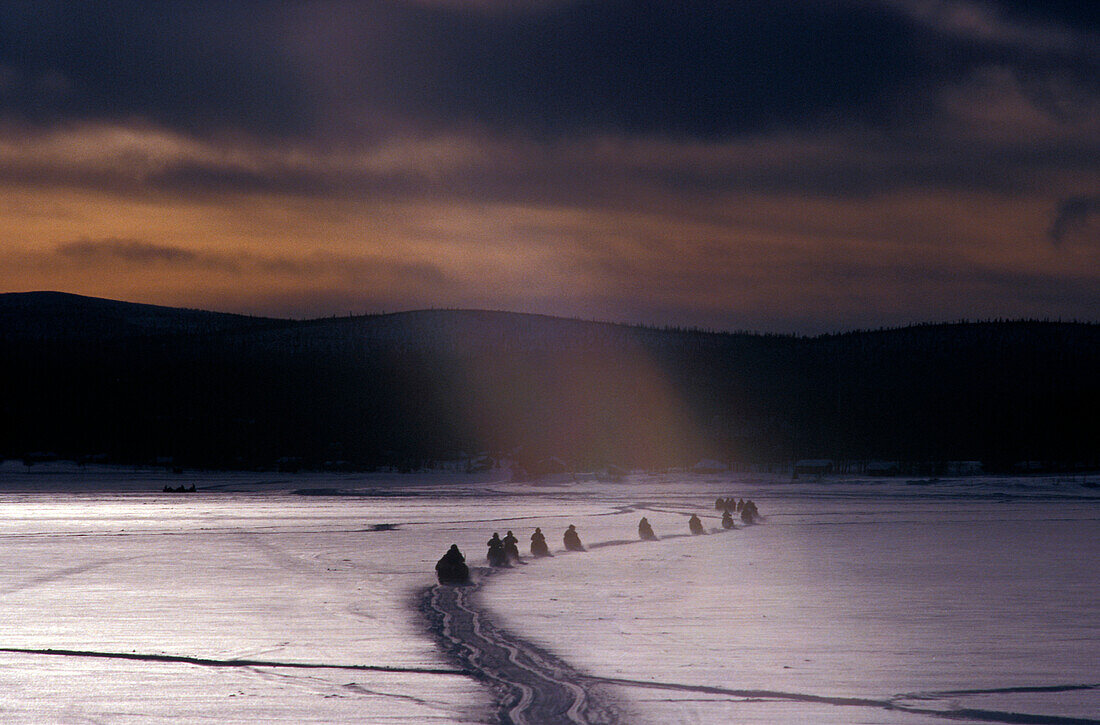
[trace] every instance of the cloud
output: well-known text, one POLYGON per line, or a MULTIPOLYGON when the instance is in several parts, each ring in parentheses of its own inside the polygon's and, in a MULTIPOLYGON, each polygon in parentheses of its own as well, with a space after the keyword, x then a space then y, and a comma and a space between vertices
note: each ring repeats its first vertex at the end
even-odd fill
POLYGON ((499 3, 397 1, 286 3, 161 3, 41 0, 0 5, 0 62, 25 78, 64 78, 64 91, 47 93, 24 84, 4 98, 7 115, 45 124, 76 120, 118 121, 137 118, 187 132, 269 134, 286 137, 360 138, 412 127, 435 131, 473 126, 548 135, 609 132, 711 137, 819 123, 832 112, 880 117, 900 92, 955 74, 982 61, 973 51, 962 52, 952 36, 902 14, 864 3, 744 0, 734 3, 711 0, 587 0, 525 4, 522 11, 495 11, 499 3))
POLYGON ((1100 244, 1100 194, 1089 196, 1079 196, 1063 199, 1057 206, 1048 234, 1052 243, 1057 246, 1070 241, 1079 241, 1091 244, 1100 244))
POLYGON ((44 124, 91 118, 143 118, 187 129, 251 128, 259 132, 301 132, 309 126, 308 94, 279 50, 278 38, 264 31, 265 6, 275 11, 274 5, 255 1, 235 3, 231 12, 214 3, 160 3, 152 5, 135 0, 91 1, 46 0, 30 2, 15 0, 0 4, 0 62, 18 71, 23 79, 64 78, 64 93, 47 94, 28 81, 4 99, 6 114, 44 124))
MULTIPOLYGON (((227 273, 236 275, 242 271, 242 262, 249 258, 230 254, 203 252, 179 246, 159 244, 132 238, 102 238, 98 239, 81 239, 56 245, 53 251, 57 257, 88 269, 137 270, 152 272, 163 269, 194 269, 227 273)), ((277 267, 277 260, 270 260, 270 264, 277 267)))
POLYGON ((923 94, 994 64, 1033 74, 1056 70, 1076 84, 1095 89, 1100 72, 1096 30, 1088 11, 1070 12, 1071 4, 998 3, 969 0, 740 0, 688 0, 672 3, 661 0, 376 0, 359 3, 324 0, 315 2, 145 3, 138 0, 9 0, 0 4, 0 117, 48 128, 74 123, 146 124, 204 138, 292 139, 337 144, 415 135, 465 135, 473 129, 538 138, 618 135, 724 139, 778 130, 818 129, 858 121, 889 127, 923 113, 923 94))
MULTIPOLYGON (((898 15, 852 5, 751 0, 741 2, 592 0, 548 5, 543 10, 520 13, 475 13, 452 7, 376 6, 368 16, 346 11, 329 19, 323 45, 305 31, 311 52, 301 56, 325 97, 341 99, 361 127, 413 124, 428 129, 475 125, 499 131, 549 136, 610 133, 712 138, 772 128, 816 123, 831 111, 873 115, 887 98, 944 62, 923 57, 914 41, 924 30, 898 15)), ((317 26, 314 14, 291 22, 293 27, 317 26)))
POLYGON ((87 264, 105 263, 119 263, 138 266, 162 264, 192 264, 199 260, 199 255, 193 251, 177 247, 157 245, 136 239, 84 239, 57 245, 56 253, 65 258, 87 264))
POLYGON ((1028 3, 1031 7, 1026 9, 1011 3, 1000 5, 996 2, 968 0, 881 0, 884 6, 898 10, 909 17, 946 35, 954 36, 970 41, 1019 48, 1035 52, 1080 55, 1095 57, 1097 37, 1087 30, 1069 24, 1074 18, 1060 17, 1055 6, 1055 12, 1044 13, 1035 9, 1045 3, 1028 3))
POLYGON ((1096 266, 1093 239, 1100 174, 1100 70, 1093 44, 1100 22, 1078 3, 975 0, 684 0, 413 0, 167 3, 0 0, 0 237, 6 241, 0 283, 57 287, 63 275, 74 291, 199 306, 208 299, 308 316, 384 303, 386 307, 459 305, 714 325, 827 328, 832 320, 919 319, 941 309, 965 317, 968 293, 994 316, 999 304, 1026 314, 1011 280, 1031 278, 1036 312, 1084 309, 1092 302, 1074 276, 1096 266), (1068 280, 1061 303, 1056 279, 1068 280))
POLYGON ((304 280, 323 278, 338 279, 344 284, 385 281, 387 285, 399 282, 446 287, 450 278, 435 264, 424 261, 400 259, 377 254, 343 255, 309 251, 298 254, 260 254, 250 251, 200 251, 177 246, 153 243, 141 239, 105 238, 101 239, 83 239, 57 244, 52 253, 58 258, 90 268, 125 268, 133 270, 149 270, 168 267, 178 270, 195 270, 220 273, 240 277, 255 277, 267 275, 304 280))
POLYGON ((819 131, 779 132, 726 139, 703 139, 605 135, 550 139, 493 134, 479 128, 460 133, 396 137, 333 148, 306 142, 264 143, 256 139, 206 139, 146 124, 73 124, 45 131, 10 125, 0 128, 0 184, 22 188, 72 188, 116 197, 156 201, 196 201, 231 206, 243 199, 356 200, 372 204, 420 202, 541 204, 577 208, 683 208, 733 193, 842 197, 910 191, 938 191, 1070 194, 1094 178, 1100 149, 1100 97, 1065 93, 1057 82, 1023 81, 1004 69, 992 69, 963 80, 927 101, 932 118, 913 125, 884 129, 853 123, 819 131), (1060 97, 1059 106, 1073 111, 1054 113, 1038 96, 1060 97))

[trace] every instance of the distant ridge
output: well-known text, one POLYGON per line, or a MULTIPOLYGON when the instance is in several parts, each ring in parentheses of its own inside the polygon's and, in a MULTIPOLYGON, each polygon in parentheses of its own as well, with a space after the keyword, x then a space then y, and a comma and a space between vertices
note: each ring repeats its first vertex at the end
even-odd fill
POLYGON ((460 308, 408 310, 396 312, 298 319, 245 315, 131 302, 52 291, 0 293, 0 322, 8 338, 31 337, 35 338, 75 336, 81 338, 104 336, 109 339, 154 334, 235 331, 266 332, 296 328, 315 330, 334 328, 370 334, 375 329, 383 338, 395 329, 406 328, 426 333, 439 332, 455 319, 470 332, 492 333, 504 327, 522 335, 525 330, 551 331, 558 336, 598 329, 610 335, 629 331, 663 335, 668 333, 717 336, 758 333, 728 333, 691 328, 675 329, 637 324, 580 319, 533 313, 460 308))
POLYGON ((183 335, 219 335, 242 344, 293 349, 355 345, 392 346, 401 348, 442 346, 447 349, 493 345, 529 349, 562 346, 590 345, 599 340, 620 345, 647 340, 654 345, 684 335, 721 340, 733 333, 673 330, 610 322, 600 322, 530 313, 469 309, 430 309, 341 317, 326 317, 302 320, 261 317, 127 302, 50 291, 0 294, 0 341, 78 342, 115 341, 131 338, 183 335))
POLYGON ((180 309, 45 292, 0 295, 0 377, 13 382, 0 404, 0 457, 45 451, 124 462, 162 460, 220 468, 270 468, 277 465, 363 469, 386 465, 404 469, 479 452, 518 457, 530 466, 553 456, 571 467, 690 465, 701 459, 769 464, 803 458, 910 461, 982 460, 989 470, 1008 470, 1021 461, 1068 471, 1100 465, 1100 324, 1032 321, 943 323, 808 337, 666 329, 486 310, 428 310, 299 321, 180 309))
POLYGON ((256 318, 242 315, 120 301, 53 291, 0 294, 0 340, 88 340, 95 339, 106 340, 158 334, 187 334, 238 329, 274 322, 266 318, 256 318))
POLYGON ((115 339, 151 335, 232 333, 261 342, 310 334, 325 338, 335 335, 355 335, 379 341, 397 342, 440 335, 448 338, 523 341, 540 345, 549 338, 558 343, 571 339, 663 339, 669 337, 689 337, 718 344, 729 338, 759 338, 815 341, 840 341, 852 337, 911 336, 935 335, 951 329, 1002 329, 1015 326, 1038 326, 1100 328, 1097 322, 1034 320, 1029 319, 926 322, 890 327, 839 331, 810 335, 747 331, 721 331, 690 327, 679 328, 487 309, 436 308, 383 313, 298 319, 265 317, 122 301, 54 291, 38 291, 0 294, 0 339, 115 339))

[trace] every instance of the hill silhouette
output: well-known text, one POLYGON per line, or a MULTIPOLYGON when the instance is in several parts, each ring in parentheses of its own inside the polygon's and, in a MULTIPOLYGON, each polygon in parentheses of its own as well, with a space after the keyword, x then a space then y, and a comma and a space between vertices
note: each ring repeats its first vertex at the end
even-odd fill
POLYGON ((170 458, 179 465, 219 467, 332 466, 355 468, 395 465, 404 468, 481 451, 514 454, 531 467, 553 455, 571 467, 684 465, 701 458, 764 463, 811 457, 916 461, 981 460, 995 470, 1025 459, 1065 468, 1098 465, 1100 430, 1100 324, 1026 321, 939 324, 811 337, 672 330, 493 311, 435 310, 302 321, 269 319, 102 300, 58 293, 0 294, 0 370, 10 391, 1 401, 0 456, 17 457, 36 450, 134 463, 170 458))
POLYGON ((160 334, 170 335, 222 331, 242 328, 278 321, 240 315, 125 302, 50 291, 0 294, 0 341, 58 341, 82 339, 96 341, 160 334))

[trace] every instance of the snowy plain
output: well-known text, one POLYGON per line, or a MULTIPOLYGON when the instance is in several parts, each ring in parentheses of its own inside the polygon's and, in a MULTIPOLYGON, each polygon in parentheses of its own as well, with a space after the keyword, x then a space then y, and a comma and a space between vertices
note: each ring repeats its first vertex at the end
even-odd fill
POLYGON ((277 722, 454 723, 495 721, 493 693, 455 668, 430 635, 415 602, 434 581, 433 563, 454 542, 479 566, 490 534, 513 529, 525 554, 532 528, 541 526, 556 555, 502 572, 486 580, 479 595, 496 623, 576 667, 620 709, 623 722, 871 723, 982 722, 1096 722, 1100 715, 1100 502, 1099 477, 977 477, 937 481, 831 479, 793 483, 778 475, 634 474, 618 484, 588 479, 534 485, 507 483, 501 473, 416 475, 167 473, 151 470, 5 462, 0 474, 0 722, 277 722), (720 532, 716 496, 753 498, 766 518, 762 524, 720 532), (560 532, 575 523, 590 551, 564 555, 560 532), (661 541, 636 543, 638 518, 647 515, 661 541), (712 535, 686 536, 690 513, 699 513, 712 535), (163 485, 193 484, 197 494, 162 494, 163 485))

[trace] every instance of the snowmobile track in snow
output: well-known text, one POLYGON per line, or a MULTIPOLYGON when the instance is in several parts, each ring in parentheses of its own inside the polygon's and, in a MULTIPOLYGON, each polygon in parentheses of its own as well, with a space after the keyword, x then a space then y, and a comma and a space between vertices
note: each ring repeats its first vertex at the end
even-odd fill
MULTIPOLYGON (((482 584, 498 571, 485 567, 472 571, 476 575, 468 585, 436 585, 422 591, 418 607, 428 620, 431 631, 454 662, 477 678, 490 684, 497 694, 500 725, 614 725, 623 721, 620 712, 609 703, 609 698, 597 691, 601 679, 582 674, 552 655, 496 626, 478 601, 482 584)), ((593 550, 605 547, 648 543, 640 540, 632 539, 592 543, 588 548, 593 550)), ((691 534, 672 534, 662 539, 691 538, 691 534)), ((720 529, 711 529, 710 534, 728 533, 720 529)))
MULTIPOLYGON (((481 583, 460 586, 437 585, 424 590, 420 606, 430 622, 432 631, 457 663, 491 685, 497 694, 499 721, 503 725, 586 725, 612 725, 621 721, 618 712, 593 691, 590 680, 553 656, 497 627, 478 604, 481 583)), ((482 579, 491 574, 491 570, 481 569, 479 573, 482 579)))

